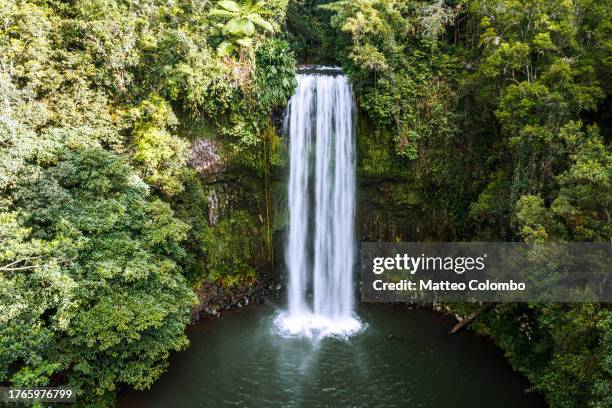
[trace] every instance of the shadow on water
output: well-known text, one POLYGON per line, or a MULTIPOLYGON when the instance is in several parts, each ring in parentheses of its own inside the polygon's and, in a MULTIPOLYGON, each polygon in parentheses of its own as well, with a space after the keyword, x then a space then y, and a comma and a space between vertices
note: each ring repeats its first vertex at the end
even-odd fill
POLYGON ((498 348, 470 332, 447 336, 452 322, 443 316, 426 310, 400 310, 388 305, 367 305, 359 306, 358 315, 368 326, 366 330, 348 340, 329 338, 316 342, 301 338, 285 338, 275 333, 273 321, 278 311, 270 306, 258 306, 239 312, 232 312, 217 320, 208 320, 189 328, 190 348, 171 357, 169 370, 147 391, 127 391, 120 394, 118 407, 140 407, 405 407, 536 407, 545 406, 538 395, 524 393, 529 383, 512 370, 498 348))

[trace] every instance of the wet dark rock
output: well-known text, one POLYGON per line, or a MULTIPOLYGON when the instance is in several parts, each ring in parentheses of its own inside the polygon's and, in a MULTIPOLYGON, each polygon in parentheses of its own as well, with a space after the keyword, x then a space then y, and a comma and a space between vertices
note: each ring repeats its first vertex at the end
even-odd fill
POLYGON ((201 316, 210 316, 220 318, 222 310, 230 310, 236 308, 243 308, 258 303, 267 303, 269 298, 280 298, 282 286, 278 284, 279 276, 278 272, 272 273, 261 274, 255 282, 249 281, 244 281, 243 283, 231 288, 225 287, 219 282, 204 282, 197 292, 199 303, 192 312, 192 321, 197 322, 201 316))
POLYGON ((208 207, 208 222, 210 227, 217 225, 219 218, 220 213, 219 208, 219 200, 215 189, 210 191, 207 201, 208 207))

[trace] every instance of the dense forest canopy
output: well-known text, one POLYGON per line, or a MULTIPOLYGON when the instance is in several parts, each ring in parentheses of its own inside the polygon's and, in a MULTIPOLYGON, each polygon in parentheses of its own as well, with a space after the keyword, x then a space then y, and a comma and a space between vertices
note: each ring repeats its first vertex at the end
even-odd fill
MULTIPOLYGON (((0 0, 0 379, 1 384, 76 386, 82 404, 111 405, 121 383, 145 389, 164 371, 169 353, 188 345, 184 333, 199 285, 212 279, 231 286, 257 273, 240 255, 250 215, 240 211, 211 229, 202 212, 207 205, 203 183, 188 161, 190 145, 197 139, 214 140, 229 168, 258 177, 261 191, 269 199, 269 176, 284 172, 288 156, 280 137, 278 115, 294 90, 297 61, 339 63, 352 80, 361 117, 371 131, 359 134, 358 144, 369 148, 357 164, 362 177, 410 184, 448 214, 449 240, 611 242, 612 158, 611 148, 612 4, 609 0, 482 0, 432 1, 364 0, 328 1, 306 0, 171 0, 0 0)), ((554 407, 612 406, 612 313, 607 305, 593 304, 501 304, 475 324, 477 331, 491 336, 506 352, 509 360, 554 407)), ((470 311, 470 305, 455 305, 457 312, 470 311)))
POLYGON ((68 384, 80 390, 79 400, 108 404, 114 399, 116 384, 125 383, 140 388, 148 386, 163 372, 169 352, 187 346, 184 330, 195 300, 193 289, 204 277, 195 260, 207 237, 192 220, 197 214, 199 184, 193 170, 186 165, 191 135, 186 129, 222 141, 229 161, 262 173, 263 142, 272 109, 284 105, 293 90, 295 62, 286 42, 273 34, 282 30, 286 1, 236 5, 232 2, 184 1, 3 1, 0 5, 0 157, 0 322, 0 381, 18 386, 68 384))

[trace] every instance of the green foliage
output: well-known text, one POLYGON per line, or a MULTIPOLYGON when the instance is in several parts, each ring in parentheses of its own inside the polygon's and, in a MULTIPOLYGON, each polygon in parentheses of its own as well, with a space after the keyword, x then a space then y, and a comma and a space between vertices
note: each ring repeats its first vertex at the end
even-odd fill
POLYGON ((262 42, 257 49, 255 55, 257 68, 254 77, 258 102, 264 107, 271 109, 285 104, 289 96, 291 96, 297 84, 295 78, 295 61, 293 55, 289 50, 289 45, 286 41, 269 39, 262 42))
POLYGON ((512 214, 517 201, 521 195, 541 192, 549 196, 556 174, 567 166, 567 154, 561 138, 557 137, 572 120, 576 120, 581 112, 595 109, 604 94, 590 62, 590 55, 578 45, 585 40, 579 27, 584 11, 572 7, 570 3, 543 0, 534 2, 504 2, 500 5, 487 1, 474 1, 469 3, 469 9, 479 21, 479 44, 472 51, 479 64, 474 73, 466 76, 466 87, 477 90, 476 99, 493 111, 499 125, 498 131, 502 138, 499 148, 507 151, 510 159, 506 161, 505 180, 495 182, 498 188, 510 190, 506 200, 500 204, 506 206, 506 214, 512 214))
POLYGON ((23 386, 30 384, 55 385, 56 373, 67 379, 67 384, 78 389, 82 401, 113 400, 116 383, 127 383, 141 389, 148 386, 163 372, 169 352, 185 347, 187 342, 183 329, 189 318, 189 310, 195 299, 175 262, 184 255, 179 243, 185 238, 187 226, 175 218, 168 204, 147 198, 148 188, 122 159, 100 148, 85 147, 61 151, 53 165, 32 169, 33 177, 19 183, 13 191, 14 205, 21 213, 2 213, 1 235, 11 237, 2 247, 0 277, 2 281, 2 303, 7 320, 0 333, 3 348, 0 380, 23 386))
MULTIPOLYGON (((220 180, 213 184, 205 184, 196 175, 191 175, 186 181, 184 191, 175 197, 176 215, 191 226, 184 246, 187 252, 185 257, 181 259, 181 264, 185 265, 185 274, 193 287, 197 288, 204 282, 216 282, 230 287, 240 284, 252 284, 257 278, 256 272, 261 271, 268 263, 267 241, 263 205, 264 181, 253 175, 242 175, 237 179, 235 173, 230 180, 220 180), (235 185, 241 185, 240 189, 230 188, 235 185)), ((286 226, 284 218, 279 228, 286 226)), ((282 183, 283 191, 286 184, 282 183)))
POLYGON ((211 9, 208 16, 225 20, 223 24, 218 25, 222 35, 230 38, 224 41, 218 46, 217 51, 220 56, 227 56, 237 49, 241 48, 250 48, 253 44, 253 37, 256 33, 257 27, 271 33, 276 31, 272 22, 265 19, 262 15, 272 14, 265 9, 265 2, 260 1, 256 2, 249 0, 244 0, 242 4, 236 2, 231 0, 222 0, 217 2, 218 8, 211 9))
POLYGON ((161 97, 154 95, 130 111, 131 118, 134 123, 132 133, 134 148, 134 162, 142 168, 142 173, 147 183, 159 189, 164 195, 172 196, 183 189, 181 175, 185 173, 188 145, 187 141, 173 135, 168 131, 177 124, 177 120, 173 113, 171 106, 161 97))
POLYGON ((517 205, 517 218, 521 227, 521 235, 526 242, 537 243, 541 243, 549 241, 549 232, 554 226, 554 221, 549 213, 544 206, 543 201, 539 196, 522 196, 517 205))
POLYGON ((316 63, 327 62, 336 60, 335 37, 334 29, 330 26, 331 11, 321 8, 320 5, 332 2, 334 0, 290 0, 287 9, 287 24, 291 45, 301 62, 316 63))
POLYGON ((573 240, 581 241, 608 242, 612 233, 612 227, 610 216, 612 209, 612 152, 604 144, 596 129, 591 127, 586 135, 579 133, 576 137, 582 139, 576 140, 572 135, 564 134, 566 142, 571 141, 570 148, 571 167, 556 178, 561 188, 551 206, 553 213, 562 220, 573 240))
POLYGON ((422 139, 445 135, 453 132, 449 107, 454 99, 443 79, 454 69, 448 55, 439 51, 437 45, 444 26, 454 13, 442 1, 432 4, 416 1, 405 2, 387 1, 339 1, 322 7, 335 12, 330 22, 339 32, 338 46, 341 63, 350 76, 359 95, 360 106, 379 130, 393 130, 396 154, 411 159, 416 159, 422 139))
POLYGON ((492 336, 498 345, 504 349, 511 364, 525 375, 546 398, 550 406, 567 408, 592 406, 597 407, 606 406, 610 396, 608 392, 610 382, 608 361, 609 353, 607 342, 610 335, 610 310, 597 304, 506 304, 497 306, 494 313, 489 313, 474 323, 475 331, 492 336))
MULTIPOLYGON (((239 17, 223 34, 217 27, 220 19, 211 15, 212 2, 163 2, 112 0, 77 0, 69 3, 58 1, 0 1, 0 247, 0 383, 21 386, 69 385, 77 388, 80 405, 112 406, 118 383, 146 389, 165 370, 169 353, 188 345, 184 333, 195 299, 192 288, 227 261, 210 238, 202 249, 202 233, 208 229, 202 183, 187 166, 188 146, 194 138, 213 137, 224 146, 227 162, 232 155, 245 157, 244 164, 257 169, 265 168, 264 140, 276 141, 277 136, 263 135, 272 110, 284 105, 294 86, 294 60, 285 42, 270 38, 284 20, 285 0, 240 4, 239 17), (249 50, 236 60, 217 55, 216 49, 224 35, 249 50), (245 44, 241 30, 243 17, 259 28, 245 44)), ((255 269, 246 257, 223 272, 230 282, 252 277, 255 269)), ((224 228, 228 221, 221 221, 225 242, 231 247, 233 235, 245 232, 239 227, 224 228)), ((219 2, 230 8, 232 2, 219 2)))
POLYGON ((221 280, 225 286, 234 287, 243 277, 255 278, 255 271, 250 260, 251 256, 251 237, 259 233, 256 222, 246 211, 238 211, 228 217, 224 217, 214 228, 210 227, 202 231, 202 241, 207 261, 208 279, 213 280, 221 280))
POLYGON ((570 167, 556 177, 559 188, 548 209, 541 198, 534 196, 521 196, 517 206, 517 218, 521 231, 521 235, 525 240, 538 242, 564 240, 602 242, 607 242, 612 234, 609 215, 611 210, 612 185, 610 179, 612 172, 612 154, 605 146, 596 128, 591 128, 586 132, 581 131, 580 124, 572 123, 563 129, 560 135, 569 154, 570 167))
POLYGON ((357 152, 358 163, 357 168, 360 176, 365 177, 378 178, 382 179, 387 178, 405 179, 411 176, 410 168, 405 159, 399 159, 394 152, 394 147, 395 143, 391 132, 382 130, 377 130, 367 119, 362 117, 358 124, 358 132, 360 139, 357 145, 358 153, 357 152))
MULTIPOLYGON (((388 180, 380 192, 396 208, 414 208, 425 203, 443 214, 450 213, 459 239, 610 242, 611 159, 607 118, 610 97, 612 10, 608 1, 502 0, 375 0, 337 1, 315 0, 207 1, 162 2, 113 0, 34 1, 0 1, 0 233, 0 382, 18 385, 71 385, 77 387, 83 404, 111 405, 118 382, 144 389, 162 373, 169 353, 187 345, 183 332, 193 300, 191 288, 208 278, 231 286, 254 278, 256 259, 267 245, 259 208, 245 212, 229 205, 216 220, 210 220, 210 189, 186 165, 188 142, 205 136, 220 142, 224 161, 253 175, 245 194, 258 203, 264 190, 269 206, 270 170, 286 165, 285 153, 270 116, 283 106, 295 87, 295 50, 304 60, 337 61, 351 78, 361 114, 358 163, 361 176, 388 180), (280 33, 288 13, 290 34, 280 33)), ((612 320, 609 306, 596 304, 562 305, 500 305, 475 323, 478 331, 494 337, 516 369, 525 374, 553 407, 610 407, 612 364, 612 320)))
POLYGON ((225 153, 229 161, 236 165, 258 170, 263 169, 263 157, 264 141, 262 135, 272 110, 284 105, 292 93, 295 86, 295 61, 287 43, 281 40, 262 38, 252 48, 252 55, 242 57, 238 61, 218 59, 211 49, 206 48, 190 53, 185 61, 179 63, 169 71, 169 77, 163 92, 168 98, 181 106, 182 110, 195 119, 203 118, 210 123, 225 144, 225 153))
MULTIPOLYGON (((536 0, 401 1, 355 1, 319 2, 324 10, 332 12, 336 56, 353 81, 360 109, 367 115, 368 127, 360 124, 358 165, 363 175, 381 178, 408 178, 396 190, 410 183, 436 207, 451 212, 462 240, 583 241, 609 242, 611 238, 610 221, 610 158, 609 131, 606 124, 609 97, 611 9, 609 2, 536 0), (592 121, 602 120, 599 129, 592 121)), ((605 305, 534 305, 500 305, 477 324, 477 330, 491 336, 506 352, 513 366, 525 374, 553 407, 606 406, 610 402, 609 349, 609 308, 605 305)))
MULTIPOLYGON (((586 127, 578 119, 587 111, 598 109, 604 94, 605 77, 596 75, 601 66, 593 61, 593 54, 600 54, 608 45, 585 36, 583 23, 595 30, 604 30, 611 16, 590 2, 518 1, 469 1, 467 18, 479 24, 475 27, 466 22, 465 29, 479 36, 476 44, 466 37, 463 51, 474 69, 462 75, 461 83, 468 96, 465 107, 459 106, 467 114, 474 112, 493 117, 486 125, 488 133, 494 135, 493 150, 472 158, 486 163, 492 170, 484 187, 469 208, 477 239, 522 239, 529 242, 582 241, 609 242, 611 236, 609 214, 610 200, 610 150, 598 133, 597 127, 586 127), (594 8, 604 12, 594 28, 591 14, 594 8)), ((610 335, 609 306, 598 304, 566 305, 535 304, 499 306, 477 325, 477 330, 491 335, 506 352, 513 366, 525 374, 553 407, 604 406, 609 405, 609 350, 606 345, 610 335)), ((467 127, 463 131, 467 138, 484 138, 478 132, 467 127)))

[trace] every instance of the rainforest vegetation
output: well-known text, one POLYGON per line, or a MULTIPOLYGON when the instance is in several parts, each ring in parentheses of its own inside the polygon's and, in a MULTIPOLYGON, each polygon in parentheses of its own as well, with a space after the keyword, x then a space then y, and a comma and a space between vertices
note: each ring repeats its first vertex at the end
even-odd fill
MULTIPOLYGON (((111 406, 120 387, 127 385, 144 390, 163 373, 170 353, 188 346, 184 332, 202 284, 213 281, 227 287, 251 284, 273 263, 273 233, 284 227, 282 188, 275 188, 275 179, 283 180, 288 159, 279 117, 294 89, 297 63, 339 64, 352 80, 359 112, 358 177, 391 186, 391 193, 408 213, 420 196, 434 208, 443 231, 424 236, 451 241, 612 241, 612 154, 611 150, 612 4, 610 0, 318 0, 0 0, 0 385, 76 387, 82 405, 111 406), (227 174, 226 195, 250 196, 255 204, 240 208, 230 201, 219 220, 212 210, 225 204, 191 161, 190 147, 203 140, 213 142, 227 174)), ((498 343, 515 369, 525 375, 552 407, 612 407, 612 312, 607 304, 499 304, 477 319, 471 327, 498 343)), ((467 314, 478 305, 450 305, 457 313, 467 314)))

